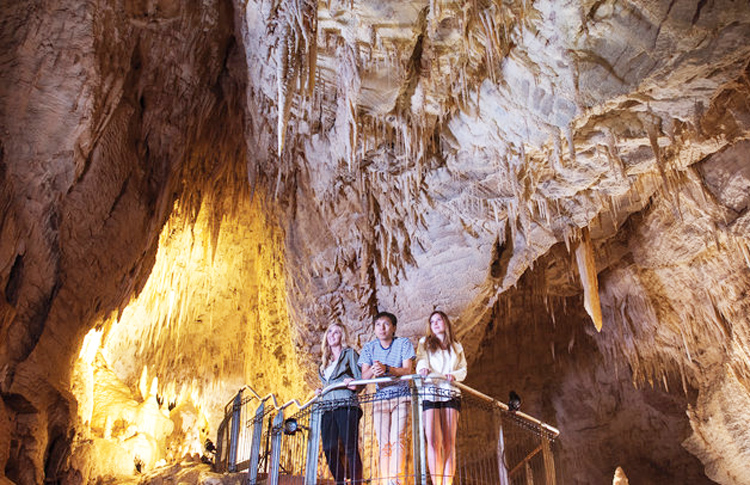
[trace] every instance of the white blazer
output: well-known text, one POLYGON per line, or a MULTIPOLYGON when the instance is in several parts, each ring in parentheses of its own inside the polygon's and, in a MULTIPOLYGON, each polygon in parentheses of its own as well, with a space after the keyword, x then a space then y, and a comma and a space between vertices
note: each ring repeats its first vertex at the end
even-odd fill
MULTIPOLYGON (((429 371, 428 377, 436 377, 443 378, 450 373, 459 383, 467 377, 467 363, 462 345, 454 341, 453 347, 446 350, 438 349, 432 353, 428 351, 426 345, 426 337, 422 337, 419 341, 417 348, 417 359, 416 370, 418 374, 423 368, 429 371)), ((434 382, 425 386, 423 398, 434 401, 446 401, 453 395, 457 394, 458 390, 446 381, 434 382)))

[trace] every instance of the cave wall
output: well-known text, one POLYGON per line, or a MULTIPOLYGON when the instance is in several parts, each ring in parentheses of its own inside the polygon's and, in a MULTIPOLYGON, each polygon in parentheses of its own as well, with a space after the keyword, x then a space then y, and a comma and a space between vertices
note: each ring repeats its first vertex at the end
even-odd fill
POLYGON ((746 465, 748 458, 745 438, 731 423, 746 412, 748 361, 748 300, 746 296, 750 271, 744 256, 747 252, 747 234, 740 229, 744 210, 737 211, 732 207, 748 207, 747 195, 732 196, 732 185, 744 186, 749 182, 743 170, 733 171, 731 184, 720 188, 711 180, 724 170, 720 161, 746 157, 744 142, 704 160, 680 182, 670 197, 655 198, 643 213, 631 217, 624 227, 629 237, 626 243, 628 251, 623 259, 600 273, 603 312, 611 326, 596 343, 603 355, 624 356, 633 373, 633 382, 647 382, 665 388, 668 374, 679 375, 683 388, 697 388, 698 398, 686 408, 694 434, 683 444, 705 464, 707 476, 720 483, 740 483, 748 479, 746 465), (716 400, 722 401, 722 412, 712 413, 714 419, 704 420, 709 408, 716 409, 716 400), (713 442, 704 438, 712 432, 716 433, 713 442))
POLYGON ((470 370, 470 383, 493 391, 493 395, 503 399, 511 389, 531 394, 525 412, 544 417, 561 430, 560 449, 561 473, 574 483, 602 482, 612 475, 618 464, 632 481, 675 483, 743 483, 746 479, 746 440, 738 422, 746 420, 747 285, 750 272, 745 259, 745 233, 739 228, 748 203, 746 165, 745 141, 701 161, 667 194, 653 196, 647 205, 622 223, 614 237, 596 247, 600 294, 605 325, 599 333, 594 330, 590 316, 583 310, 574 255, 562 245, 555 248, 523 276, 517 287, 499 297, 480 347, 481 355, 470 370), (549 351, 530 354, 526 349, 546 342, 549 351))
POLYGON ((536 290, 546 282, 543 260, 540 266, 522 277, 517 287, 503 295, 495 306, 476 359, 470 366, 467 384, 484 390, 497 399, 507 401, 511 389, 522 397, 521 411, 539 417, 560 430, 560 437, 553 443, 558 478, 563 483, 610 483, 619 465, 632 483, 714 483, 705 476, 701 462, 682 447, 682 441, 692 434, 684 408, 695 401, 697 391, 693 388, 682 391, 679 375, 669 375, 669 383, 675 392, 668 392, 661 384, 636 383, 626 361, 604 358, 597 348, 597 334, 583 308, 580 296, 547 295, 536 290))
POLYGON ((298 359, 289 345, 295 329, 290 328, 286 299, 282 237, 277 227, 263 217, 269 212, 258 198, 251 201, 246 189, 229 201, 213 201, 237 204, 235 217, 223 217, 214 241, 210 224, 212 211, 203 206, 194 225, 183 225, 176 215, 165 226, 151 276, 136 300, 132 301, 115 321, 104 322, 101 348, 102 354, 120 378, 129 383, 138 382, 145 367, 149 376, 158 378, 160 391, 165 400, 178 398, 181 389, 203 406, 215 431, 223 418, 224 407, 246 383, 261 395, 273 392, 282 400, 305 395, 308 391, 299 371, 298 359))
MULTIPOLYGON (((192 156, 212 147, 213 157, 196 167, 190 182, 211 186, 210 174, 217 160, 230 155, 242 159, 242 113, 231 114, 222 90, 232 90, 235 83, 222 74, 232 42, 232 7, 223 1, 187 6, 174 2, 77 3, 78 2, 13 2, 2 4, 2 38, 3 64, 0 96, 2 107, 0 245, 0 316, 0 387, 4 404, 3 422, 11 421, 0 441, 3 474, 16 483, 42 483, 54 442, 71 442, 77 406, 69 391, 72 365, 84 337, 96 320, 122 307, 142 288, 154 262, 160 232, 183 185, 192 156), (207 114, 223 128, 204 129, 202 121, 207 114)), ((184 201, 188 211, 201 203, 200 189, 192 202, 184 201)))

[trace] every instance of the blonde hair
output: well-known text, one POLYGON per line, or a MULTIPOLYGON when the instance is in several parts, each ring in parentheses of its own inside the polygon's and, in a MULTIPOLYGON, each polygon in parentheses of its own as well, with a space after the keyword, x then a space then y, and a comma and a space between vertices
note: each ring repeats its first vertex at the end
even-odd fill
POLYGON ((330 330, 334 327, 340 328, 342 332, 342 350, 349 347, 347 330, 345 326, 339 323, 332 323, 327 328, 322 337, 321 350, 322 354, 321 363, 321 369, 324 370, 329 365, 332 360, 332 353, 327 341, 327 336, 330 330))

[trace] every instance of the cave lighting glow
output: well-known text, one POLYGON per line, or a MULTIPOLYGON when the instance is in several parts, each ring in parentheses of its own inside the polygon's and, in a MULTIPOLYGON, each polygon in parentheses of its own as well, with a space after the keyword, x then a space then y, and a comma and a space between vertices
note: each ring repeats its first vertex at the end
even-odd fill
POLYGON ((190 458, 198 461, 206 438, 215 440, 225 403, 246 383, 263 393, 275 392, 281 400, 308 394, 295 354, 287 311, 281 233, 267 218, 261 202, 247 199, 234 216, 224 216, 219 225, 212 225, 205 203, 192 224, 177 206, 161 234, 154 266, 146 284, 120 313, 96 324, 85 338, 76 364, 73 391, 79 403, 79 417, 90 438, 99 476, 134 474, 136 462, 144 470, 190 458))

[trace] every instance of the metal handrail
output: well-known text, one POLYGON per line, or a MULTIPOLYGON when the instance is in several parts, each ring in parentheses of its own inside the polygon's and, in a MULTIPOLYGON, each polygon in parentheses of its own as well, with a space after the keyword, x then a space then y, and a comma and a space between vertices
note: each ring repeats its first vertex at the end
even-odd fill
MULTIPOLYGON (((301 405, 297 402, 300 412, 310 406, 322 396, 329 392, 334 390, 351 386, 357 386, 390 382, 420 380, 424 382, 444 382, 448 380, 443 377, 425 377, 419 374, 412 374, 399 377, 385 377, 355 380, 351 381, 347 384, 343 382, 329 385, 322 389, 320 393, 301 405)), ((449 381, 452 385, 494 405, 503 410, 544 429, 556 438, 561 433, 558 429, 527 414, 517 410, 511 410, 508 405, 489 396, 469 386, 457 381, 449 381)))
MULTIPOLYGON (((273 406, 276 411, 284 409, 292 404, 296 404, 299 408, 301 405, 297 399, 293 399, 281 405, 279 405, 275 394, 269 393, 263 397, 259 394, 249 385, 244 385, 236 392, 239 393, 245 390, 249 390, 252 395, 252 397, 262 402, 266 401, 270 399, 273 406)), ((225 413, 227 408, 233 404, 234 398, 225 405, 225 413)))
POLYGON ((497 406, 504 411, 511 413, 518 417, 530 422, 544 429, 554 436, 555 438, 559 436, 560 432, 558 429, 539 420, 527 414, 517 410, 511 410, 508 405, 468 386, 459 382, 454 381, 450 383, 457 387, 497 406))
MULTIPOLYGON (((306 409, 326 394, 334 390, 345 388, 351 386, 361 386, 369 384, 377 384, 390 382, 420 380, 424 382, 433 382, 446 381, 447 379, 439 377, 424 377, 418 373, 397 377, 384 377, 354 380, 347 384, 342 382, 329 385, 323 388, 319 394, 313 396, 303 403, 296 399, 290 400, 280 406, 274 393, 270 393, 262 397, 249 385, 242 386, 237 393, 248 389, 253 397, 261 401, 271 400, 274 408, 277 412, 290 406, 295 403, 299 411, 306 409)), ((469 386, 457 381, 450 381, 454 386, 494 405, 504 411, 509 412, 520 418, 543 428, 555 437, 559 436, 560 430, 523 412, 511 410, 508 405, 489 396, 469 386)), ((232 405, 234 401, 234 397, 225 407, 232 405)))

